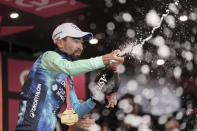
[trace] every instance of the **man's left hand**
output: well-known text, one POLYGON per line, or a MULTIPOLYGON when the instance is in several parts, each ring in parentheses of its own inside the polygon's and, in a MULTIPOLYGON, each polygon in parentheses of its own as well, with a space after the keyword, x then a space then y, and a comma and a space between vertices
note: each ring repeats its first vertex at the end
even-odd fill
POLYGON ((89 114, 85 115, 82 119, 78 119, 80 120, 71 127, 72 128, 79 129, 88 130, 90 126, 95 124, 95 120, 90 118, 89 114))
POLYGON ((105 107, 107 108, 111 108, 109 107, 115 108, 113 107, 117 105, 117 93, 112 93, 110 96, 110 98, 108 98, 108 102, 109 104, 105 107))

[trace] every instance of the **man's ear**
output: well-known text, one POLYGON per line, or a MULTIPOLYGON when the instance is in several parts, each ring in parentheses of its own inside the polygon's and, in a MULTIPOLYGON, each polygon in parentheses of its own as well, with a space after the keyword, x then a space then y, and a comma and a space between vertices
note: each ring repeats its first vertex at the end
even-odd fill
POLYGON ((63 44, 61 40, 62 39, 58 39, 57 41, 56 39, 56 44, 59 49, 62 49, 63 48, 63 44))

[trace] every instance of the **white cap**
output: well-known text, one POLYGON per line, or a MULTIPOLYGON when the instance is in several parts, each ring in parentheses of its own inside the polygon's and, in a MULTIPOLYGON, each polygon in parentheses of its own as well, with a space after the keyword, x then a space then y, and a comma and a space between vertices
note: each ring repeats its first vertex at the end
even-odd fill
POLYGON ((92 39, 93 36, 92 33, 88 32, 84 32, 79 29, 75 24, 71 23, 64 23, 60 25, 56 27, 57 28, 53 31, 52 38, 54 43, 56 43, 57 38, 58 39, 61 39, 68 36, 70 37, 79 38, 83 37, 85 40, 89 40, 92 39))

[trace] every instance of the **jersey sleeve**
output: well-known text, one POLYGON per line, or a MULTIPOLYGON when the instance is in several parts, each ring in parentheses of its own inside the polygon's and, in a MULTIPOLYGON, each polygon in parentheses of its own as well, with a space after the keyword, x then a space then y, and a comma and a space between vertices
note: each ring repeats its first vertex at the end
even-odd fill
POLYGON ((45 68, 49 70, 58 72, 67 74, 71 76, 73 76, 89 72, 94 70, 97 69, 105 67, 104 62, 103 64, 102 56, 97 57, 88 59, 72 61, 67 61, 69 60, 64 59, 57 53, 53 51, 48 51, 44 53, 42 57, 42 66, 45 68))
POLYGON ((104 62, 103 64, 102 56, 97 57, 88 59, 72 61, 67 61, 69 60, 64 59, 57 53, 53 51, 48 51, 44 53, 42 57, 42 66, 45 68, 49 70, 58 72, 67 74, 71 76, 73 76, 89 72, 94 70, 97 69, 105 67, 104 62))
POLYGON ((71 105, 73 109, 78 114, 79 118, 81 118, 85 115, 89 113, 96 105, 96 103, 95 103, 90 99, 92 98, 90 98, 83 103, 81 105, 78 100, 78 99, 74 90, 74 88, 72 88, 70 92, 70 99, 71 105))

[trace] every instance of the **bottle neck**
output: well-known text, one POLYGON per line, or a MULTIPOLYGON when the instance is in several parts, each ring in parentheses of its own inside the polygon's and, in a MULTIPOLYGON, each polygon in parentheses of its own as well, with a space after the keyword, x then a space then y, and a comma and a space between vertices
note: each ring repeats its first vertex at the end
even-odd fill
POLYGON ((117 71, 117 67, 114 67, 110 66, 110 67, 113 71, 117 71))

